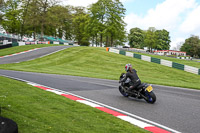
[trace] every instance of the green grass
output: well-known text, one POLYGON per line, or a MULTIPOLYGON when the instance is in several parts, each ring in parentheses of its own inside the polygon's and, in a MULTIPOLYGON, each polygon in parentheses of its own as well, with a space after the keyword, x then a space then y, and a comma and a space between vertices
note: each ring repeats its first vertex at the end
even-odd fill
POLYGON ((147 54, 143 53, 133 52, 134 53, 142 55, 144 55, 156 58, 167 60, 181 64, 182 64, 195 67, 200 68, 200 63, 198 62, 196 62, 191 60, 187 60, 179 59, 170 57, 155 55, 147 54))
POLYGON ((21 52, 29 50, 36 48, 39 48, 53 46, 59 46, 61 45, 53 44, 38 44, 36 45, 29 45, 19 46, 13 47, 2 49, 0 49, 0 56, 3 56, 12 54, 21 52))
POLYGON ((4 77, 0 77, 0 98, 1 116, 12 119, 18 124, 19 132, 24 133, 106 133, 131 133, 135 132, 139 133, 143 133, 148 132, 130 124, 115 117, 109 114, 103 112, 99 110, 83 104, 73 101, 62 96, 57 95, 37 88, 26 84, 26 83, 10 79, 4 77))
POLYGON ((69 75, 98 78, 118 80, 120 74, 124 71, 124 67, 126 63, 131 63, 138 72, 140 79, 144 82, 163 85, 183 87, 190 88, 200 89, 200 76, 195 74, 190 73, 177 69, 164 66, 154 63, 152 63, 129 57, 108 52, 103 48, 79 47, 72 47, 46 57, 40 58, 35 60, 24 62, 17 64, 4 64, 0 65, 0 69, 8 69, 13 70, 26 71, 46 73, 60 74, 65 75, 69 75))

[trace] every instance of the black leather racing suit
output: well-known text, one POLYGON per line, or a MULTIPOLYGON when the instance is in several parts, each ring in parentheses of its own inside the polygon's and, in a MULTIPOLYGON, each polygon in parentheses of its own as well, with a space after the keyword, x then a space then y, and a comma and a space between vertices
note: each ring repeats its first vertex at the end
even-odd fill
POLYGON ((128 71, 125 75, 125 77, 120 81, 123 82, 124 82, 128 79, 126 78, 130 78, 131 82, 130 83, 131 85, 129 89, 130 90, 136 89, 141 83, 141 82, 137 74, 137 71, 134 69, 132 69, 132 72, 128 71))

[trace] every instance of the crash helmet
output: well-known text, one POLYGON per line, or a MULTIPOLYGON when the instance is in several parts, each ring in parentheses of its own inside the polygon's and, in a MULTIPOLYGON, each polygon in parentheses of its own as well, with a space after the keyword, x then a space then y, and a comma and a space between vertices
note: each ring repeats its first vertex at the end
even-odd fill
POLYGON ((125 67, 125 71, 128 72, 130 67, 131 69, 132 67, 132 65, 130 64, 126 64, 125 67))

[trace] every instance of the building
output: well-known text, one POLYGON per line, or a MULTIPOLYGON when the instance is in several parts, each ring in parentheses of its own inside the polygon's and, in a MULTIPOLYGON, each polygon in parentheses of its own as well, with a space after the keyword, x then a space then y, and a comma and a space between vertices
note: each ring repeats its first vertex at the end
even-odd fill
POLYGON ((182 56, 186 56, 186 52, 179 51, 169 50, 158 50, 153 52, 155 53, 153 54, 162 55, 169 55, 182 56))

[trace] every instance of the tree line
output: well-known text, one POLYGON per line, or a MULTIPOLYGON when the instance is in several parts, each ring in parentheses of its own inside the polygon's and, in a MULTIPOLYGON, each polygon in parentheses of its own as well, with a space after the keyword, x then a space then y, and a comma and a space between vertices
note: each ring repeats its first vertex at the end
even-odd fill
POLYGON ((153 27, 151 27, 147 30, 143 30, 139 28, 136 27, 131 29, 129 34, 128 36, 129 44, 131 47, 140 48, 148 47, 148 49, 152 52, 153 49, 160 50, 169 50, 170 46, 170 39, 169 32, 166 30, 165 29, 161 30, 157 30, 153 27))
MULTIPOLYGON (((128 35, 125 28, 126 24, 123 19, 124 19, 126 10, 123 5, 119 0, 98 0, 96 3, 92 4, 86 8, 82 7, 64 6, 57 0, 0 0, 0 25, 9 33, 20 35, 21 37, 25 36, 34 37, 35 40, 38 37, 42 38, 45 35, 56 37, 63 38, 67 40, 72 40, 76 41, 79 45, 83 45, 87 46, 90 44, 100 46, 104 46, 111 47, 119 45, 124 45, 127 41, 131 47, 140 48, 148 47, 151 52, 153 48, 154 49, 161 50, 168 50, 170 47, 170 38, 169 33, 166 29, 158 30, 151 26, 148 30, 143 30, 139 28, 131 28, 128 35)), ((181 48, 181 50, 186 52, 192 56, 200 56, 200 41, 198 36, 192 36, 184 41, 185 42, 181 48)))
POLYGON ((67 40, 75 40, 78 44, 83 45, 88 45, 90 44, 102 46, 102 45, 109 46, 123 45, 126 40, 126 32, 125 27, 126 25, 123 19, 125 16, 125 12, 126 10, 123 5, 119 0, 99 0, 95 3, 91 5, 86 8, 82 7, 64 6, 56 0, 9 0, 5 1, 1 0, 0 3, 1 9, 0 19, 0 23, 5 30, 10 33, 20 35, 21 37, 26 36, 33 36, 35 39, 39 34, 41 38, 45 35, 62 38, 64 37, 67 40))
POLYGON ((200 40, 199 36, 192 35, 191 37, 187 38, 183 44, 180 49, 182 51, 187 52, 187 55, 190 55, 192 57, 200 58, 200 40))
POLYGON ((111 46, 124 45, 128 40, 131 47, 142 48, 147 46, 151 49, 169 49, 169 45, 170 41, 169 32, 165 30, 155 30, 155 28, 150 28, 146 31, 136 28, 131 29, 128 35, 125 28, 126 24, 123 19, 125 15, 126 10, 123 5, 119 0, 99 0, 95 3, 86 8, 82 7, 63 6, 56 0, 9 0, 5 2, 2 0, 0 2, 1 8, 0 23, 7 32, 14 34, 20 35, 21 37, 26 36, 33 36, 35 40, 39 36, 41 38, 45 35, 56 37, 63 38, 67 40, 72 40, 76 41, 80 45, 84 45, 88 46, 89 44, 101 46, 111 46))

